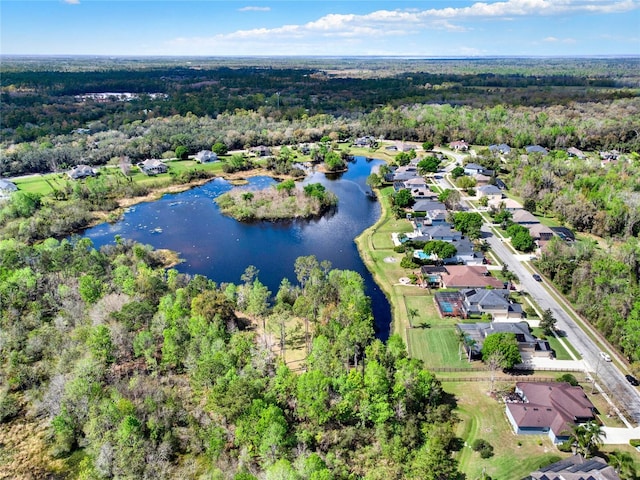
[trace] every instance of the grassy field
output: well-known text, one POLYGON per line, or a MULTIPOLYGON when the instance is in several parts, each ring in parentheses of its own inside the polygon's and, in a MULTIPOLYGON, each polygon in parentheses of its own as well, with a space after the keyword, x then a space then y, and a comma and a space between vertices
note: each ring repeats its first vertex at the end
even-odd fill
POLYGON ((556 461, 569 455, 559 451, 545 435, 514 435, 504 411, 504 406, 488 394, 489 382, 459 382, 443 384, 445 391, 456 396, 458 403, 455 412, 461 420, 458 426, 457 435, 465 441, 465 445, 456 455, 459 462, 459 469, 466 474, 469 479, 478 479, 483 471, 495 479, 520 479, 540 467, 556 461), (469 446, 478 438, 486 440, 494 447, 494 456, 488 459, 482 459, 478 452, 474 452, 469 446))

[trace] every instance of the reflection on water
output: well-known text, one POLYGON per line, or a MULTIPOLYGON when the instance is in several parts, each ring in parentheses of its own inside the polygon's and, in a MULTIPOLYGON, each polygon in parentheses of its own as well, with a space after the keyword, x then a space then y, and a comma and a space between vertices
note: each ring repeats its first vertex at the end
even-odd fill
MULTIPOLYGON (((283 277, 287 277, 295 283, 294 262, 299 256, 314 255, 321 261, 329 260, 334 268, 354 270, 364 277, 368 294, 372 300, 378 338, 387 339, 391 318, 390 307, 387 300, 360 259, 353 239, 378 219, 380 214, 379 204, 368 198, 366 180, 373 166, 382 162, 359 157, 349 164, 349 171, 329 178, 321 173, 311 174, 304 183, 320 182, 336 194, 339 200, 335 210, 319 219, 304 221, 241 223, 222 215, 213 199, 234 187, 222 179, 216 179, 204 185, 182 193, 165 195, 159 200, 130 207, 121 221, 114 224, 103 224, 84 232, 97 247, 113 242, 115 234, 159 248, 166 248, 179 252, 184 261, 176 269, 184 273, 205 275, 218 283, 228 282, 237 283, 247 266, 254 265, 259 271, 258 277, 275 294, 283 277)), ((247 188, 264 188, 275 182, 269 177, 255 177, 250 179, 247 188)))

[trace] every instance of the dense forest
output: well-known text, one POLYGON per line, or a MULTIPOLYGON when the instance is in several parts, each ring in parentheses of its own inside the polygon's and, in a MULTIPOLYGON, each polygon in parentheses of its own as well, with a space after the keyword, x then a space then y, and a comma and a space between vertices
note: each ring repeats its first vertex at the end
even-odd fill
MULTIPOLYGON (((150 248, 120 239, 113 245, 97 252, 87 239, 56 241, 51 239, 31 248, 11 239, 0 243, 0 305, 2 340, 0 424, 19 416, 47 426, 38 448, 40 461, 5 463, 18 475, 57 478, 75 470, 74 478, 191 478, 202 475, 214 478, 250 479, 264 471, 268 478, 312 479, 373 478, 455 479, 458 474, 450 452, 459 445, 453 434, 455 418, 438 382, 417 360, 408 358, 402 339, 393 336, 386 345, 375 339, 369 300, 363 293, 363 279, 355 272, 336 270, 310 256, 296 260, 297 285, 283 279, 274 301, 253 267, 247 269, 240 284, 217 285, 201 276, 191 277, 163 268, 163 256, 150 248), (308 355, 304 372, 294 372, 282 361, 295 336, 308 355), (53 458, 67 459, 58 472, 46 470, 53 458)), ((7 430, 2 430, 5 448, 14 454, 25 445, 15 445, 7 430)))
POLYGON ((60 61, 54 59, 28 62, 10 58, 1 64, 0 119, 1 146, 0 175, 60 170, 83 161, 97 166, 123 154, 134 159, 158 157, 177 146, 185 146, 192 153, 222 141, 230 150, 247 146, 294 144, 317 140, 332 131, 345 138, 368 134, 388 138, 445 143, 462 138, 477 144, 508 143, 517 147, 535 143, 551 148, 573 146, 584 149, 639 150, 637 126, 639 121, 637 59, 611 60, 586 59, 551 62, 548 69, 545 61, 501 60, 490 69, 490 62, 459 61, 389 62, 368 62, 353 60, 320 61, 266 66, 216 61, 185 64, 118 62, 92 64, 90 60, 60 61), (121 94, 100 97, 100 93, 121 94))

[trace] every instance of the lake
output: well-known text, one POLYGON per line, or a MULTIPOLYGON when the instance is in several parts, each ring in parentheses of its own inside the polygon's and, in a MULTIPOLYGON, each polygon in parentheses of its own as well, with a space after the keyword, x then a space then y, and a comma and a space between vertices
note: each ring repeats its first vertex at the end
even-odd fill
MULTIPOLYGON (((388 338, 391 320, 391 310, 387 299, 375 282, 359 256, 354 240, 361 232, 377 221, 380 215, 380 204, 367 195, 370 190, 365 182, 373 167, 384 162, 357 156, 349 165, 348 171, 340 174, 311 173, 303 183, 321 183, 339 197, 337 209, 318 219, 301 221, 242 223, 221 214, 213 199, 235 187, 225 180, 218 178, 204 185, 181 193, 164 195, 161 199, 131 207, 117 223, 100 225, 85 231, 84 236, 90 238, 97 247, 113 242, 116 234, 154 247, 178 251, 184 262, 174 268, 183 273, 204 275, 218 283, 241 283, 241 277, 247 266, 252 265, 258 269, 258 277, 275 295, 282 279, 286 276, 293 283, 297 283, 294 271, 295 259, 301 256, 315 255, 319 261, 329 260, 334 268, 357 271, 364 278, 367 295, 371 298, 377 337, 383 340, 388 338)), ((244 188, 263 188, 275 183, 273 179, 266 177, 252 177, 244 188)))

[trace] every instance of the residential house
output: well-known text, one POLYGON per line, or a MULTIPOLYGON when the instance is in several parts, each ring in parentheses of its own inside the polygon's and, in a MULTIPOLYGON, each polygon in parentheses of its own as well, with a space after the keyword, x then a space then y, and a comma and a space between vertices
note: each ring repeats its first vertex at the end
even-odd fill
POLYGON ((574 387, 565 382, 542 382, 538 383, 518 382, 515 388, 515 393, 518 401, 506 401, 506 414, 516 434, 548 434, 549 438, 556 444, 561 443, 567 440, 572 426, 590 421, 594 419, 595 408, 584 392, 581 387, 574 387))
POLYGON ((499 178, 495 178, 495 185, 502 190, 508 190, 508 188, 504 181, 499 178))
POLYGON ((533 224, 527 227, 531 236, 534 240, 538 240, 547 241, 551 239, 555 234, 555 233, 551 228, 539 223, 536 224, 533 224))
POLYGON ((485 169, 485 167, 475 163, 469 163, 464 166, 464 172, 466 175, 470 175, 472 176, 477 174, 481 174, 489 176, 493 174, 493 171, 485 169))
POLYGON ((476 265, 482 265, 486 263, 485 255, 481 251, 477 251, 472 241, 467 238, 461 238, 459 239, 448 240, 455 246, 457 251, 455 255, 447 259, 443 259, 443 264, 453 264, 476 265))
POLYGON ((523 210, 523 205, 516 201, 510 198, 499 199, 489 200, 488 207, 490 208, 494 208, 498 210, 505 209, 510 211, 523 210))
POLYGON ((9 198, 13 192, 17 191, 18 189, 16 185, 12 182, 4 179, 0 179, 0 199, 9 198))
POLYGON ((504 144, 495 145, 495 144, 488 146, 489 150, 493 153, 498 153, 507 155, 511 152, 511 148, 506 144, 502 143, 504 144))
POLYGON ((492 289, 476 288, 474 289, 465 289, 460 291, 464 313, 467 318, 474 315, 490 314, 494 320, 506 320, 521 319, 523 315, 522 305, 513 302, 509 299, 510 291, 506 289, 492 289))
POLYGON ((620 480, 620 477, 614 468, 606 463, 603 459, 596 457, 586 458, 581 455, 577 454, 570 457, 540 468, 532 473, 523 480, 620 480))
POLYGON ((450 142, 449 146, 452 150, 461 151, 465 151, 469 150, 469 145, 466 141, 462 140, 458 141, 450 142))
POLYGON ((411 188, 411 196, 416 200, 437 200, 438 196, 439 195, 432 191, 427 187, 423 188, 411 188))
POLYGON ((512 222, 522 225, 531 225, 540 223, 538 219, 533 214, 528 211, 523 209, 521 209, 512 211, 512 222))
POLYGON ((201 163, 205 163, 217 161, 218 157, 216 153, 209 150, 202 150, 195 155, 196 160, 201 163))
POLYGON ((419 236, 414 237, 414 240, 425 241, 432 241, 437 240, 451 242, 459 241, 463 238, 461 232, 453 229, 451 225, 445 222, 441 222, 435 225, 425 225, 417 226, 419 236))
POLYGON ((414 149, 415 149, 415 147, 409 144, 402 142, 396 142, 395 147, 396 147, 396 151, 405 152, 409 152, 414 149))
POLYGON ((432 271, 433 266, 421 266, 421 273, 425 276, 436 275, 438 286, 442 288, 497 288, 501 289, 504 288, 504 283, 490 275, 488 269, 482 265, 449 265, 442 267, 442 271, 432 271))
POLYGON ((357 147, 371 147, 371 146, 376 144, 377 140, 372 136, 368 135, 368 136, 359 137, 354 141, 353 145, 357 147))
POLYGON ((258 157, 264 157, 269 156, 272 154, 270 148, 266 146, 262 145, 261 145, 251 149, 251 152, 255 154, 258 157))
POLYGON ((67 175, 72 179, 78 179, 85 178, 91 176, 96 176, 96 170, 89 166, 85 165, 78 165, 67 173, 67 175))
POLYGON ((503 194, 501 190, 497 186, 493 185, 484 185, 476 189, 477 194, 479 198, 487 197, 489 202, 498 200, 502 199, 503 194))
MULTIPOLYGON (((471 358, 480 356, 484 340, 491 334, 500 333, 510 333, 514 334, 521 354, 528 355, 549 357, 552 355, 552 351, 547 341, 538 339, 529 332, 529 325, 524 321, 516 322, 506 321, 504 322, 491 322, 463 323, 457 324, 458 330, 466 337, 474 341, 472 345, 466 347, 468 354, 470 349, 471 358)), ((494 297, 492 301, 497 301, 497 297, 494 297)))
POLYGON ((548 154, 548 150, 545 148, 539 145, 529 145, 531 146, 526 146, 525 149, 527 154, 535 153, 539 153, 543 155, 544 156, 548 154))
POLYGON ((484 174, 478 173, 472 175, 470 176, 476 180, 476 186, 481 186, 488 185, 490 182, 492 177, 484 174))
POLYGON ((444 211, 446 215, 446 206, 441 202, 434 200, 419 200, 412 206, 412 210, 415 214, 415 212, 421 213, 423 212, 429 214, 430 211, 444 211))
POLYGON ((139 168, 140 168, 142 172, 149 176, 154 175, 165 173, 168 171, 167 165, 158 159, 148 159, 144 161, 137 164, 139 168))
POLYGON ((404 187, 411 190, 415 188, 422 189, 428 188, 427 187, 427 183, 423 177, 418 176, 409 179, 404 182, 404 187))
POLYGON ((575 147, 571 147, 567 149, 567 151, 568 155, 576 157, 580 159, 585 159, 586 155, 580 150, 575 147))

